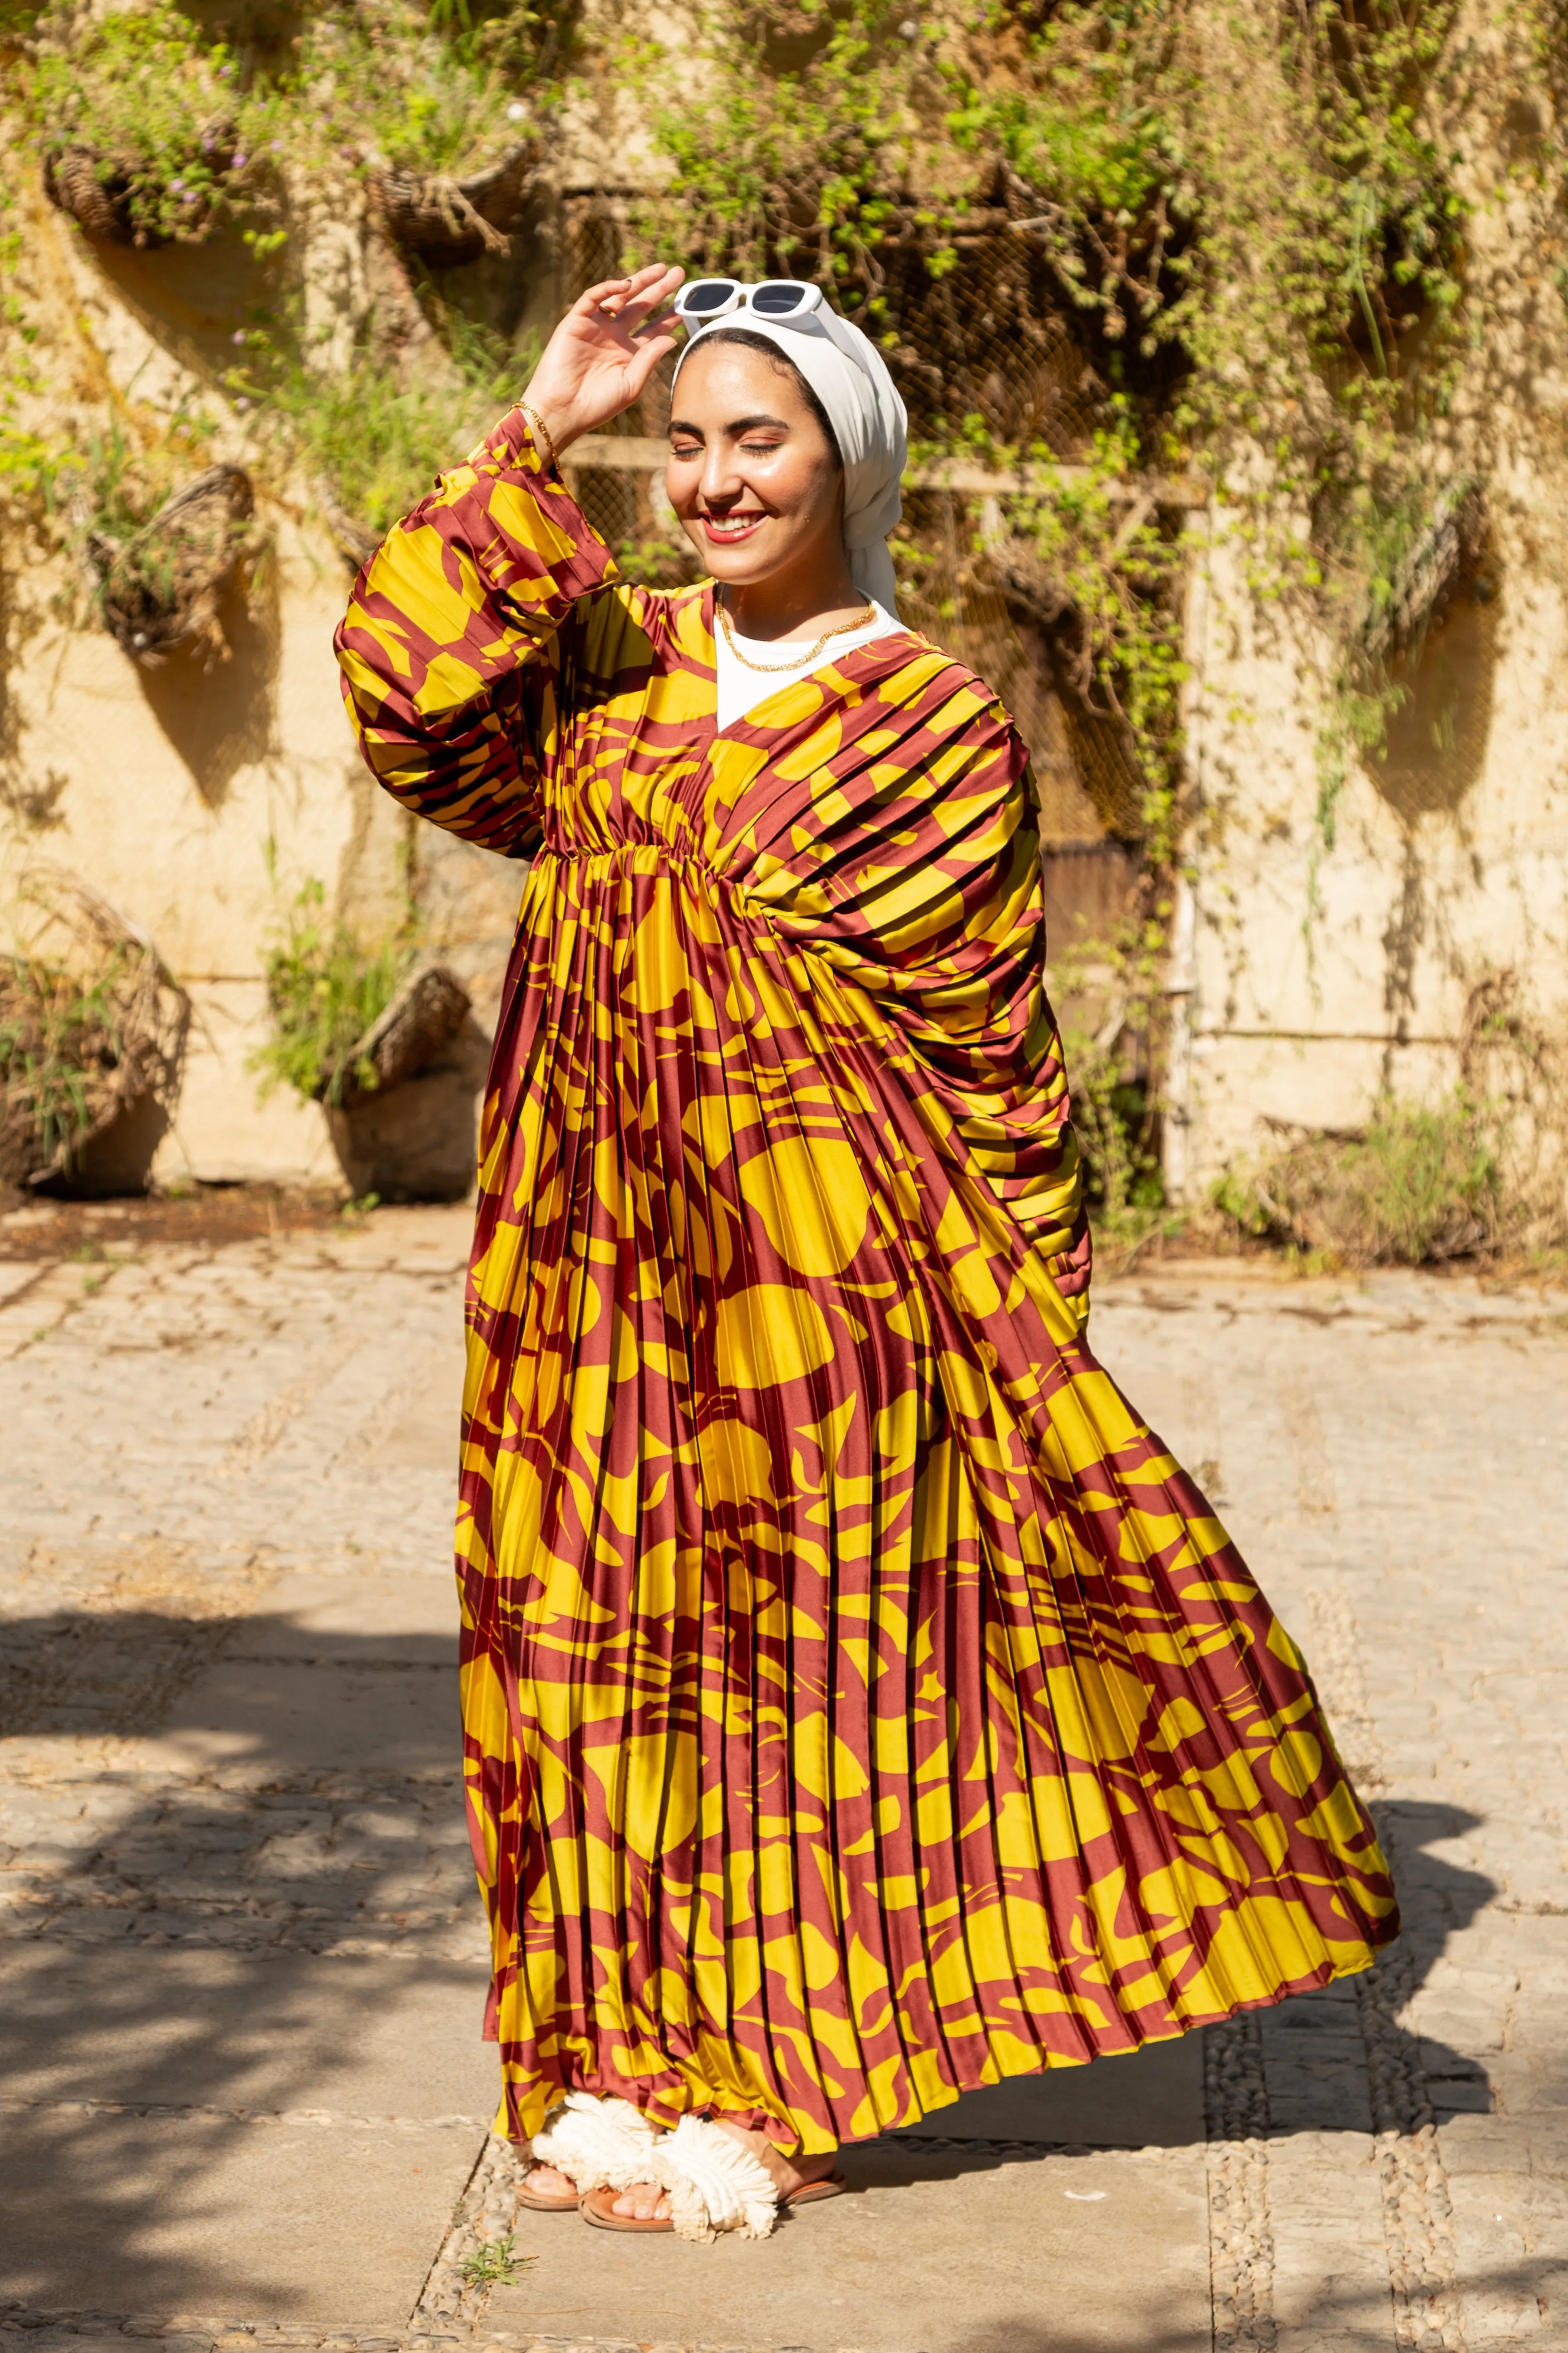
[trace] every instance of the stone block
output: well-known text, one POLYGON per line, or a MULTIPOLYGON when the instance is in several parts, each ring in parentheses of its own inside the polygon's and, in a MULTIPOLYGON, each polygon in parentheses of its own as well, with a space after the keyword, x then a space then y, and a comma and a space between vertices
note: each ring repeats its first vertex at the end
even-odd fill
POLYGON ((1528 2143, 1517 2129, 1489 2115, 1459 2114, 1441 2125, 1439 2137, 1444 2164, 1450 2176, 1457 2179, 1468 2175, 1527 2175, 1531 2168, 1528 2143))
POLYGON ((291 1661, 218 1661, 176 1702, 158 1736, 130 1745, 142 1768, 185 1773, 205 1768, 253 1768, 272 1780, 337 1767, 414 1773, 447 1767, 456 1779, 461 1750, 456 1679, 425 1670, 400 1673, 371 1663, 311 1665, 291 1661))
POLYGON ((1054 2343, 1091 2353, 1158 2346, 1163 2353, 1208 2353, 1211 2337, 1202 2152, 1152 2158, 1129 2152, 1016 2162, 946 2151, 923 2157, 883 2142, 844 2152, 852 2194, 788 2215, 770 2240, 692 2249, 671 2238, 596 2236, 587 2261, 577 2232, 551 2218, 521 2216, 518 2244, 538 2259, 525 2284, 494 2291, 485 2316, 485 2332, 621 2341, 631 2312, 643 2345, 857 2348, 868 2353, 1037 2353, 1054 2343))
POLYGON ((1466 2338, 1469 2347, 1528 2344, 1533 2348, 1539 2341, 1543 2325, 1540 2304, 1531 2293, 1489 2286, 1478 2290, 1467 2290, 1462 2294, 1461 2304, 1466 2338))
POLYGON ((405 2324, 453 2208, 484 2142, 480 2130, 399 2135, 234 2123, 209 2116, 178 2118, 39 2113, 9 2118, 0 2161, 0 2200, 6 2216, 0 2292, 46 2309, 91 2300, 121 2310, 197 2308, 401 2328, 405 2324))
POLYGON ((499 2094, 495 2049, 479 2039, 489 1974, 446 1962, 413 1969, 400 1959, 329 1961, 296 1957, 171 1949, 66 1953, 30 1944, 0 1948, 0 2072, 11 2099, 97 2099, 141 2105, 271 2111, 308 2108, 342 2114, 414 2117, 466 2114, 488 2119, 499 2094))

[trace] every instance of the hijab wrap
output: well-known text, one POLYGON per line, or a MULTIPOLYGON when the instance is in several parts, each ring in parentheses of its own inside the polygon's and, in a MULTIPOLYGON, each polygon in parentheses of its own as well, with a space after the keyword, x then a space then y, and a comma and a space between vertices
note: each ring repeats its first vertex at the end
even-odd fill
POLYGON ((754 335, 775 345, 809 385, 832 425, 844 466, 844 533, 852 579, 858 592, 896 615, 894 567, 886 539, 901 516, 900 483, 907 455, 906 409, 879 350, 861 330, 824 306, 793 318, 771 319, 745 309, 706 322, 690 336, 678 361, 674 382, 690 352, 707 337, 727 329, 754 335))

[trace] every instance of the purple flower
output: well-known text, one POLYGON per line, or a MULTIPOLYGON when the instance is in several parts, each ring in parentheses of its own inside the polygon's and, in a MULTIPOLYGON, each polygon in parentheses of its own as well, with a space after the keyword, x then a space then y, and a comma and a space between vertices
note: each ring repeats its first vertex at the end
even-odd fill
POLYGON ((184 188, 184 177, 176 177, 170 182, 170 189, 172 193, 178 193, 184 188))
POLYGON ((185 191, 182 195, 181 202, 185 205, 191 205, 198 201, 195 191, 185 191))
POLYGON ((231 338, 233 343, 237 346, 243 345, 246 341, 246 334, 244 330, 236 330, 231 338))
POLYGON ((237 411, 247 411, 250 404, 248 398, 242 395, 237 397, 234 406, 237 411))
POLYGON ((237 171, 244 168, 248 159, 245 153, 237 151, 232 159, 232 168, 237 171))
POLYGON ((282 144, 281 141, 274 139, 270 143, 271 151, 276 153, 282 152, 282 144))

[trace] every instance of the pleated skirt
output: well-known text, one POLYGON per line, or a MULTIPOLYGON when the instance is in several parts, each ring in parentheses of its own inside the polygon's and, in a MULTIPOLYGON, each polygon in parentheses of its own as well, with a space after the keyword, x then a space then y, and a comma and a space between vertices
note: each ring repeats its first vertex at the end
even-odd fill
POLYGON ((966 1174, 897 1029, 861 989, 688 864, 645 853, 539 860, 523 908, 530 958, 502 1018, 473 1268, 458 1573, 464 1610, 464 1719, 471 1829, 491 1927, 504 2131, 525 2138, 563 2088, 619 2091, 660 2123, 712 2111, 812 2153, 920 2119, 982 2084, 1131 2050, 1366 1966, 1397 1918, 1374 1834, 1342 1769, 1303 1663, 1203 1496, 1100 1367, 1039 1260, 966 1174))

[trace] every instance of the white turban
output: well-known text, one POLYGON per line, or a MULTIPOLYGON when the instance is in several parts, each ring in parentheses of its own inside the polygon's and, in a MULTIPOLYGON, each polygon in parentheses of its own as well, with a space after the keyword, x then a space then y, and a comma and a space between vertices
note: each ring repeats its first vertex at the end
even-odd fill
POLYGON ((704 337, 729 330, 757 335, 775 345, 810 385, 833 427, 844 466, 844 536, 856 589, 895 613, 896 575, 886 539, 901 516, 900 483, 907 455, 907 413, 881 355, 861 330, 824 306, 793 318, 772 319, 743 308, 706 322, 690 336, 677 364, 675 381, 689 353, 704 337))

